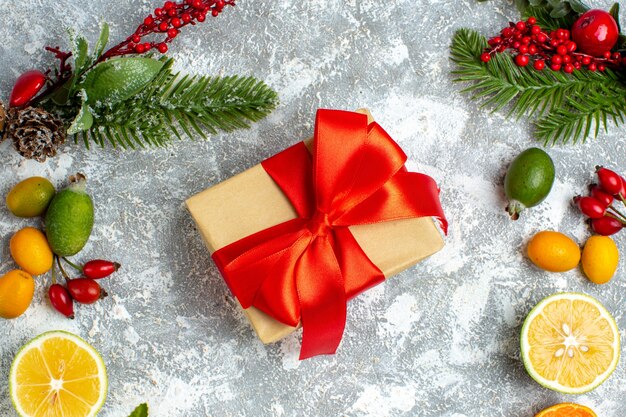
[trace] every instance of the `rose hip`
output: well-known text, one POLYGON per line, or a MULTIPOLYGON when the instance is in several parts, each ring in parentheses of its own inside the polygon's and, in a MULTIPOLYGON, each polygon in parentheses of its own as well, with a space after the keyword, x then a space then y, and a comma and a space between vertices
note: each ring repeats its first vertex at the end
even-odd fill
POLYGON ((597 167, 596 171, 599 181, 599 183, 603 190, 610 194, 615 195, 619 193, 622 189, 622 180, 620 176, 615 172, 610 170, 603 167, 597 167))
POLYGON ((88 278, 79 278, 77 279, 68 280, 67 287, 72 298, 76 301, 83 304, 92 304, 102 298, 106 297, 107 293, 100 286, 95 280, 88 278))
POLYGON ((74 312, 73 301, 67 289, 59 284, 53 284, 48 291, 48 295, 52 306, 59 312, 70 319, 74 319, 74 312))
POLYGON ((608 236, 615 234, 620 231, 621 231, 624 226, 621 222, 616 219, 612 217, 605 216, 605 217, 590 220, 591 226, 593 231, 601 235, 608 236))
POLYGON ((604 216, 606 211, 606 207, 598 200, 592 197, 582 197, 578 196, 574 198, 574 203, 578 206, 581 212, 590 218, 595 219, 600 218, 604 216))
POLYGON ((603 191, 601 187, 600 187, 596 185, 591 188, 591 196, 599 201, 604 204, 605 208, 609 206, 613 203, 614 199, 615 198, 611 195, 603 191))
POLYGON ((93 260, 88 262, 84 265, 82 269, 84 274, 86 278, 99 279, 107 277, 118 270, 122 266, 118 263, 105 260, 93 260))

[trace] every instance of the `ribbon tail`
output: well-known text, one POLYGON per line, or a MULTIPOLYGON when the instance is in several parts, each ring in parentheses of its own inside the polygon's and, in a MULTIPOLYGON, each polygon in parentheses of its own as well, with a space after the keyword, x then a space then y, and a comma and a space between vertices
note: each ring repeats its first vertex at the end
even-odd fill
POLYGON ((297 267, 297 285, 300 301, 303 332, 302 344, 300 356, 301 360, 319 355, 335 353, 342 339, 346 321, 347 301, 345 293, 343 276, 338 262, 330 243, 331 235, 326 236, 317 236, 300 258, 297 267))

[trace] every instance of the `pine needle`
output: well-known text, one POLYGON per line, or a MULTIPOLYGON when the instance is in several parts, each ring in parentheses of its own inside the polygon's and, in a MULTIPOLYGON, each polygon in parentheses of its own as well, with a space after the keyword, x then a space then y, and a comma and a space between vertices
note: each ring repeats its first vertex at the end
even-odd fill
POLYGON ((108 141, 110 146, 134 149, 140 147, 159 147, 168 145, 173 138, 181 139, 185 136, 193 140, 198 137, 207 139, 207 132, 214 135, 220 131, 230 132, 236 129, 249 128, 251 124, 266 117, 278 104, 277 94, 263 82, 251 77, 232 76, 220 77, 182 76, 171 71, 172 60, 167 60, 163 68, 156 78, 137 95, 128 100, 113 105, 94 109, 95 120, 92 128, 75 137, 75 141, 82 140, 88 148, 92 142, 103 148, 108 141))
POLYGON ((508 116, 513 116, 518 119, 525 116, 538 118, 535 132, 537 139, 549 144, 584 141, 592 134, 597 137, 601 128, 607 131, 609 122, 616 126, 623 124, 626 113, 626 87, 619 75, 608 69, 603 73, 585 70, 575 71, 572 75, 548 70, 538 71, 530 67, 517 67, 509 53, 495 54, 489 62, 485 64, 479 58, 487 44, 487 39, 474 30, 461 29, 455 33, 451 47, 451 58, 456 64, 457 68, 452 73, 456 82, 467 82, 471 84, 461 91, 471 94, 472 99, 481 99, 481 107, 490 107, 494 112, 508 107, 508 116))

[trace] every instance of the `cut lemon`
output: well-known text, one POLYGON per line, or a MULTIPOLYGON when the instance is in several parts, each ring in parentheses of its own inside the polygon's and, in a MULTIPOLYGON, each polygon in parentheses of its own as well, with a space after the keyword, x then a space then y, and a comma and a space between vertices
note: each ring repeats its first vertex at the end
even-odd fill
POLYGON ((582 405, 570 403, 561 403, 548 408, 539 413, 534 417, 597 417, 597 415, 594 411, 587 407, 582 405))
POLYGON ((97 351, 82 339, 70 333, 59 331, 51 331, 43 334, 29 342, 17 354, 10 370, 10 393, 15 409, 21 417, 91 417, 96 415, 104 403, 107 393, 107 378, 105 365, 97 351))
POLYGON ((578 394, 591 391, 607 379, 616 367, 619 359, 620 345, 618 328, 612 316, 598 301, 587 295, 576 293, 559 293, 544 299, 527 316, 521 331, 521 351, 523 362, 530 376, 543 386, 567 394, 578 394))

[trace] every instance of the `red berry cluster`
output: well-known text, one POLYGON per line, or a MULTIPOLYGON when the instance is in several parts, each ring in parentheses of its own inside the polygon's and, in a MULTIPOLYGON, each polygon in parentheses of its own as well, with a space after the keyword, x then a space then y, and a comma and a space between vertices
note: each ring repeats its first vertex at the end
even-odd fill
POLYGON ((516 52, 514 60, 517 66, 524 67, 532 62, 535 69, 541 71, 547 66, 554 71, 562 71, 568 74, 586 67, 589 71, 603 71, 608 67, 619 67, 626 64, 626 58, 622 58, 621 53, 606 51, 602 57, 595 57, 578 51, 578 46, 571 38, 571 32, 566 29, 559 29, 549 32, 544 31, 537 23, 536 18, 530 17, 527 21, 510 22, 509 26, 503 29, 499 35, 488 40, 489 46, 479 58, 484 62, 489 62, 494 54, 503 52, 507 50, 511 50, 516 52))
POLYGON ((617 200, 621 201, 626 206, 626 180, 620 175, 615 172, 603 167, 597 167, 596 171, 599 184, 592 184, 590 187, 590 196, 578 196, 574 197, 574 202, 582 213, 588 217, 588 221, 593 231, 598 234, 608 236, 612 235, 623 229, 626 224, 626 216, 612 204, 617 200))
POLYGON ((72 319, 74 318, 74 301, 83 304, 92 304, 108 295, 100 286, 96 280, 110 276, 122 266, 118 263, 104 260, 93 260, 88 262, 81 267, 64 258, 62 259, 82 273, 83 277, 71 279, 62 266, 59 258, 57 256, 57 264, 66 281, 66 286, 59 284, 53 276, 53 281, 55 281, 48 291, 48 295, 52 306, 59 312, 65 316, 72 319))
POLYGON ((169 43, 178 36, 181 28, 189 24, 194 25, 198 22, 204 22, 208 14, 216 18, 227 5, 235 6, 235 0, 185 0, 180 2, 166 1, 163 6, 155 9, 153 13, 146 17, 133 34, 123 42, 109 50, 100 57, 99 62, 112 57, 136 53, 141 54, 154 49, 161 53, 167 53, 169 43), (150 41, 144 42, 144 37, 154 34, 162 34, 166 37, 160 42, 150 41))

